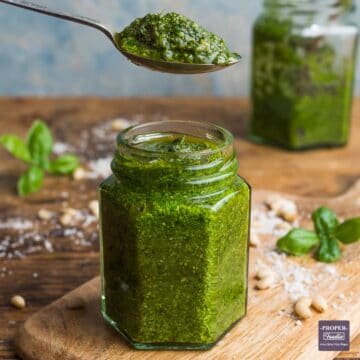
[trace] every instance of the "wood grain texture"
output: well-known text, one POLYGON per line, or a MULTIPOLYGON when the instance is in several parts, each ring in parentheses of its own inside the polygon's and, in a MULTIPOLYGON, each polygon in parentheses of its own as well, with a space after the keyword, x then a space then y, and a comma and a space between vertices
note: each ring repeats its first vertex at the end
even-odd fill
MULTIPOLYGON (((232 359, 251 360, 255 359, 268 360, 304 360, 313 359, 322 360, 333 359, 337 354, 333 352, 318 352, 318 320, 351 319, 351 330, 352 338, 360 332, 360 283, 357 278, 360 268, 360 243, 345 248, 342 260, 335 265, 337 274, 321 281, 316 287, 316 291, 324 296, 331 304, 337 300, 339 294, 343 294, 347 300, 335 308, 331 306, 324 314, 316 314, 296 327, 294 318, 278 314, 280 310, 287 314, 292 314, 293 302, 285 296, 283 288, 279 286, 265 291, 254 290, 255 262, 263 258, 263 248, 274 248, 274 239, 263 239, 261 247, 250 250, 250 284, 247 316, 210 351, 203 352, 195 351, 138 351, 130 349, 117 333, 105 325, 100 313, 100 287, 99 278, 92 280, 28 319, 20 330, 16 345, 20 354, 27 360, 82 360, 95 359, 100 360, 125 359, 176 359, 180 360, 201 359, 217 359, 228 360, 232 359), (85 308, 78 310, 70 310, 66 308, 66 300, 79 296, 86 301, 85 308)), ((348 193, 334 199, 314 198, 310 199, 284 195, 296 201, 302 215, 302 225, 309 225, 309 214, 320 205, 326 205, 334 209, 341 216, 360 215, 360 180, 348 193)), ((290 260, 317 273, 320 264, 309 257, 290 260)), ((257 208, 257 203, 261 203, 274 193, 254 190, 253 208, 257 208)))
MULTIPOLYGON (((239 138, 236 143, 240 164, 240 172, 251 184, 254 189, 260 188, 312 196, 332 196, 342 193, 351 186, 360 175, 360 99, 355 101, 353 116, 352 136, 349 145, 344 148, 295 153, 253 144, 245 140, 245 135, 249 112, 249 108, 247 99, 191 98, 103 99, 97 98, 46 99, 32 98, 2 98, 0 102, 0 133, 11 132, 24 135, 34 118, 41 117, 46 121, 54 132, 57 140, 73 144, 77 143, 79 134, 82 130, 116 117, 135 117, 145 121, 162 118, 181 119, 194 119, 216 123, 226 126, 239 138)), ((29 316, 51 302, 98 274, 98 256, 96 243, 93 247, 81 251, 63 245, 62 240, 58 239, 59 250, 52 254, 41 253, 21 260, 0 261, 0 267, 6 267, 12 274, 0 279, 0 360, 16 360, 13 344, 13 340, 17 327, 29 316), (23 311, 13 309, 9 303, 10 296, 20 292, 28 301, 28 307, 23 311), (40 275, 36 278, 31 275, 35 272, 40 275)), ((15 193, 15 182, 22 168, 0 149, 0 216, 15 215, 34 215, 40 207, 60 206, 61 200, 58 195, 60 191, 69 191, 71 204, 80 206, 96 196, 96 181, 84 182, 83 188, 79 190, 79 184, 67 178, 58 179, 50 178, 46 180, 44 193, 25 199, 18 198, 15 193)), ((352 350, 360 355, 360 336, 352 344, 352 350)))

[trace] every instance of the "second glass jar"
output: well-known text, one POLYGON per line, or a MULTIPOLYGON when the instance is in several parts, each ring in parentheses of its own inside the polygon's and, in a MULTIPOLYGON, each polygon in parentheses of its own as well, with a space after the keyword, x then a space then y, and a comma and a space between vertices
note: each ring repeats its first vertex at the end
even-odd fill
POLYGON ((351 9, 351 1, 323 0, 265 0, 263 12, 255 24, 253 32, 252 102, 253 112, 250 128, 250 138, 257 142, 275 144, 291 149, 301 149, 322 146, 339 146, 347 143, 349 134, 355 65, 355 59, 358 35, 357 27, 348 22, 348 16, 351 9))

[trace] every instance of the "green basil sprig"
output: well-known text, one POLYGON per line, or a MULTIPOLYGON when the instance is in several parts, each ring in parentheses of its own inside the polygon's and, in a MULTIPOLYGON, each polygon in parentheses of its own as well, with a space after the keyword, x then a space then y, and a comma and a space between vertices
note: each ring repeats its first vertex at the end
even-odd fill
POLYGON ((338 242, 349 244, 360 240, 360 217, 350 219, 340 224, 336 215, 331 209, 324 207, 320 207, 312 213, 312 219, 315 231, 311 231, 299 228, 291 230, 284 236, 277 241, 277 249, 290 255, 299 256, 307 254, 316 248, 315 256, 318 261, 329 263, 337 261, 341 258, 341 250, 338 242))
POLYGON ((28 132, 26 141, 13 134, 5 134, 0 137, 0 143, 11 155, 27 164, 28 168, 21 176, 17 183, 17 190, 19 195, 24 196, 38 191, 42 187, 45 174, 47 172, 57 175, 67 175, 72 173, 79 165, 79 160, 75 155, 67 154, 58 157, 54 159, 51 158, 53 147, 53 137, 50 130, 44 122, 40 120, 35 120, 28 132))

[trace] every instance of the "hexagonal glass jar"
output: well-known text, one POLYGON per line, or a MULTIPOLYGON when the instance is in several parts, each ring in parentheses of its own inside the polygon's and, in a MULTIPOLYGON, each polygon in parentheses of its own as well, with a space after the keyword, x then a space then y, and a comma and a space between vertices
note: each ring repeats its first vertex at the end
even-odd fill
POLYGON ((222 128, 204 123, 181 121, 163 121, 140 125, 126 130, 118 136, 117 147, 112 165, 113 174, 100 185, 101 272, 102 282, 102 312, 106 321, 121 333, 132 346, 138 349, 207 349, 214 345, 224 333, 246 314, 250 186, 237 174, 238 164, 234 151, 232 134, 222 128))
POLYGON ((356 63, 355 59, 358 39, 358 28, 351 21, 352 0, 337 1, 333 0, 264 0, 264 10, 254 25, 253 34, 252 85, 252 100, 253 108, 250 129, 250 138, 256 142, 278 145, 293 150, 325 146, 340 146, 346 144, 349 136, 353 90, 356 63))

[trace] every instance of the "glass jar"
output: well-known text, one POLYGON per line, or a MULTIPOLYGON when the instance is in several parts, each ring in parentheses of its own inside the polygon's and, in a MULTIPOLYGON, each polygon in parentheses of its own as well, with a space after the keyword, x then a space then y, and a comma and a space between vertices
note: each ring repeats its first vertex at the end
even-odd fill
POLYGON ((264 11, 255 23, 253 33, 252 90, 253 111, 250 127, 250 138, 257 142, 275 144, 291 149, 301 149, 322 146, 339 146, 347 143, 349 132, 355 68, 356 47, 358 36, 357 27, 348 21, 352 0, 264 0, 264 11))
POLYGON ((102 312, 105 320, 121 333, 134 348, 141 349, 208 349, 233 325, 244 316, 246 309, 250 189, 247 183, 237 175, 238 164, 234 152, 232 134, 217 126, 202 123, 182 121, 162 121, 137 126, 126 130, 118 136, 116 153, 111 165, 113 174, 100 185, 102 305, 102 312))

